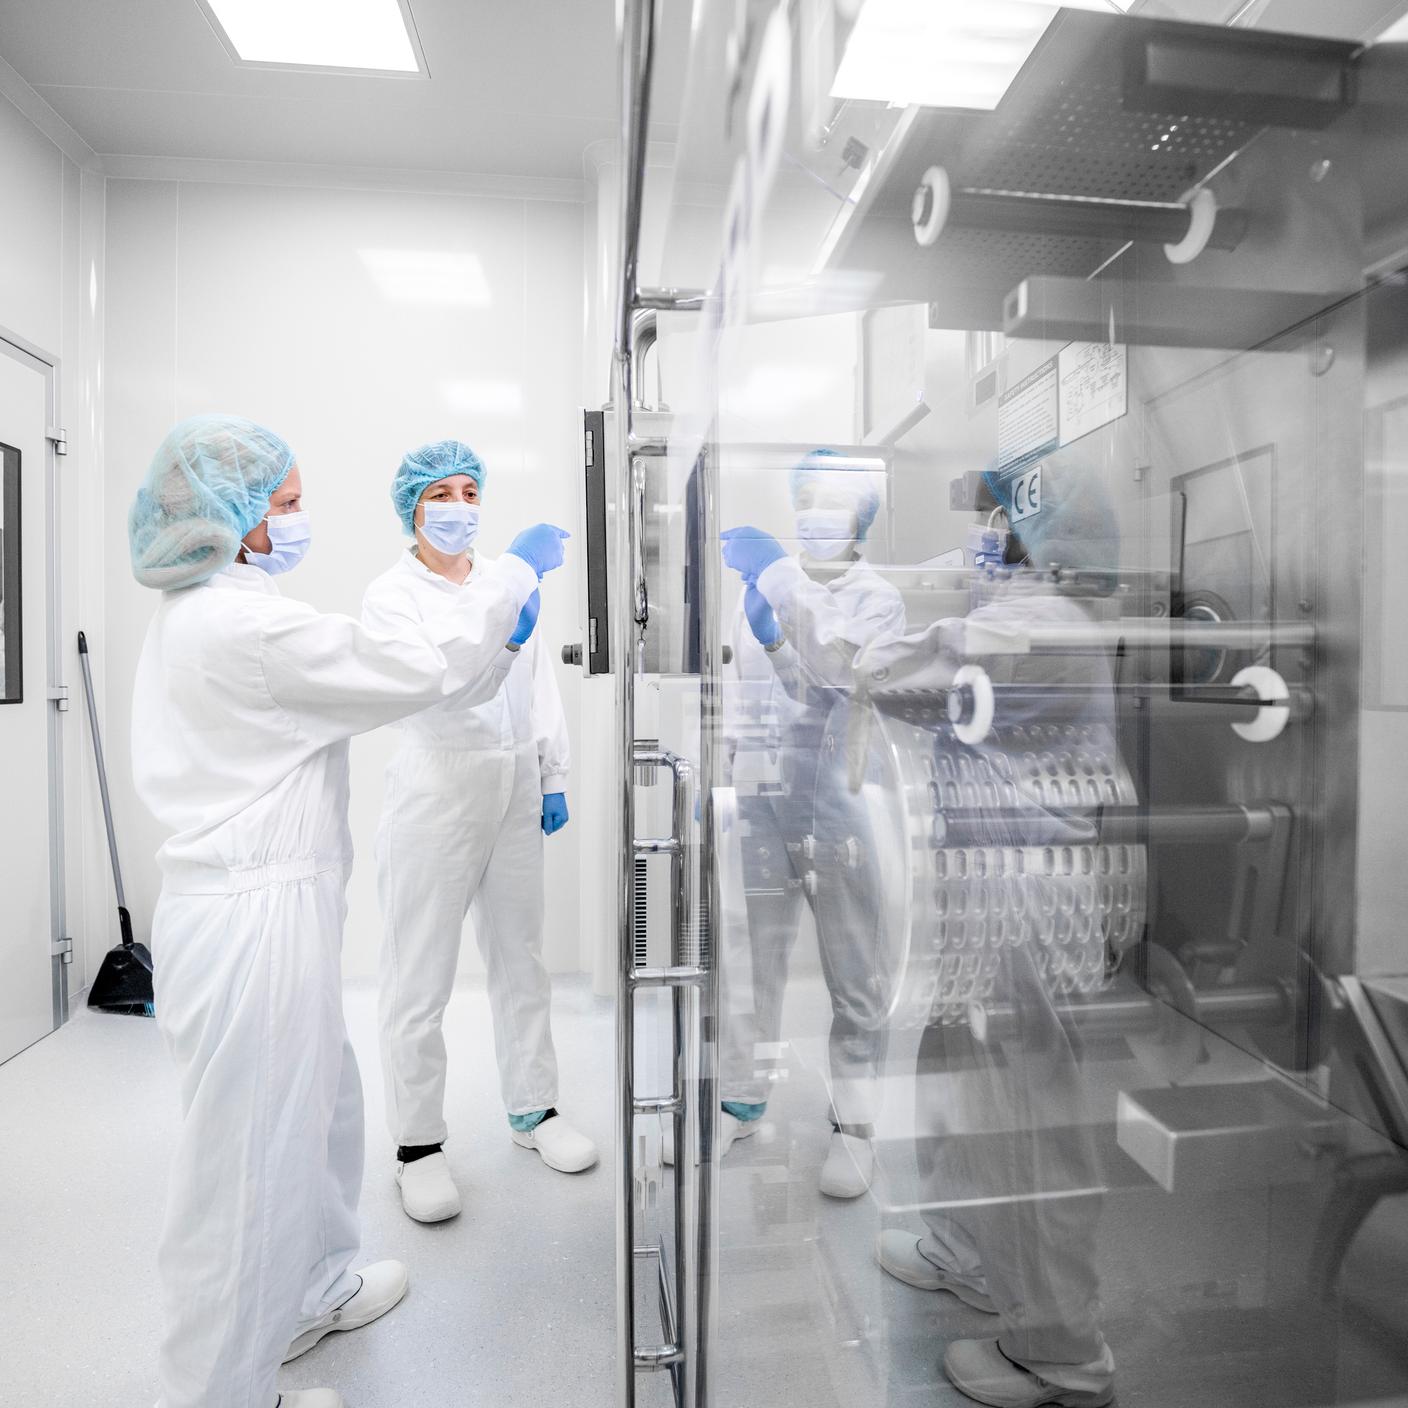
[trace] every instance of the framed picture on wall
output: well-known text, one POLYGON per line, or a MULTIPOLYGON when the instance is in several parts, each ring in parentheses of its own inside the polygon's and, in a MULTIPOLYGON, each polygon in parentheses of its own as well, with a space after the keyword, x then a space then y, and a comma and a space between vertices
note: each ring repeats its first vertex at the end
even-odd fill
POLYGON ((0 677, 0 704, 23 702, 22 613, 21 580, 21 452, 16 448, 0 443, 0 593, 0 677))

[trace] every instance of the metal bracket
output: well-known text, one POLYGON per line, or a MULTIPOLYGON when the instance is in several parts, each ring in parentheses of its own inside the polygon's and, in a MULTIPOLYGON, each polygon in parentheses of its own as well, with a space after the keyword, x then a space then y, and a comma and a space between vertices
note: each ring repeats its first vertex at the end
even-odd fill
POLYGON ((66 429, 59 427, 49 427, 46 431, 46 439, 53 445, 55 454, 59 456, 66 456, 68 452, 66 429))
POLYGON ((67 686, 59 685, 48 688, 47 696, 55 705, 58 712, 68 712, 70 705, 69 690, 67 686))
POLYGON ((51 941, 51 957, 60 958, 64 965, 71 965, 73 961, 73 942, 71 937, 64 937, 51 941))

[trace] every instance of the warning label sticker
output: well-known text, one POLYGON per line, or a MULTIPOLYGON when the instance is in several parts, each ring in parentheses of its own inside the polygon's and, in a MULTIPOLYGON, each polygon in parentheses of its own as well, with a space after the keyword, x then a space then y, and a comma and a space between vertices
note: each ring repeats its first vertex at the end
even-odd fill
MULTIPOLYGON (((1004 479, 1026 469, 1048 455, 1127 414, 1127 348, 1121 344, 1071 343, 999 397, 997 412, 997 471, 1004 479)), ((1039 499, 1030 511, 1039 512, 1039 499)))

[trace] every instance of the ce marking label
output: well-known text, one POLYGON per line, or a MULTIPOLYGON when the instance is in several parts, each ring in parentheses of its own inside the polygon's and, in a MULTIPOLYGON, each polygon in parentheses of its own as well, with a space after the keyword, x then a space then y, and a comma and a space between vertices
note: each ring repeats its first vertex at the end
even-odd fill
POLYGON ((1020 474, 1012 483, 1010 522, 1018 523, 1041 512, 1041 467, 1039 465, 1020 474))

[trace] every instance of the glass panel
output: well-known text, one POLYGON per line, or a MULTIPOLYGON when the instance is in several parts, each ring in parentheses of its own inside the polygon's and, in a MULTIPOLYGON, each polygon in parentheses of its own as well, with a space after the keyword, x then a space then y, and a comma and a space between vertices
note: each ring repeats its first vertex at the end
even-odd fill
POLYGON ((686 620, 676 664, 654 679, 662 729, 701 762, 702 956, 720 975, 690 1094, 719 1104, 701 1175, 715 1210, 701 1251, 709 1392, 716 1404, 1106 1403, 1351 1405, 1408 1391, 1408 1202, 1408 963, 1401 932, 1403 632, 1395 630, 1405 429, 1403 281, 1366 283, 1367 236, 1404 212, 1401 118, 1354 97, 1383 82, 1395 55, 1353 46, 1395 16, 1341 13, 1331 33, 1284 4, 1184 17, 1237 27, 1186 26, 1142 7, 807 2, 700 5, 660 282, 709 289, 702 312, 660 314, 660 372, 670 420, 659 483, 683 536, 660 589, 686 620), (989 103, 938 107, 925 43, 1001 71, 989 103), (842 61, 896 77, 891 104, 835 93, 842 61))

